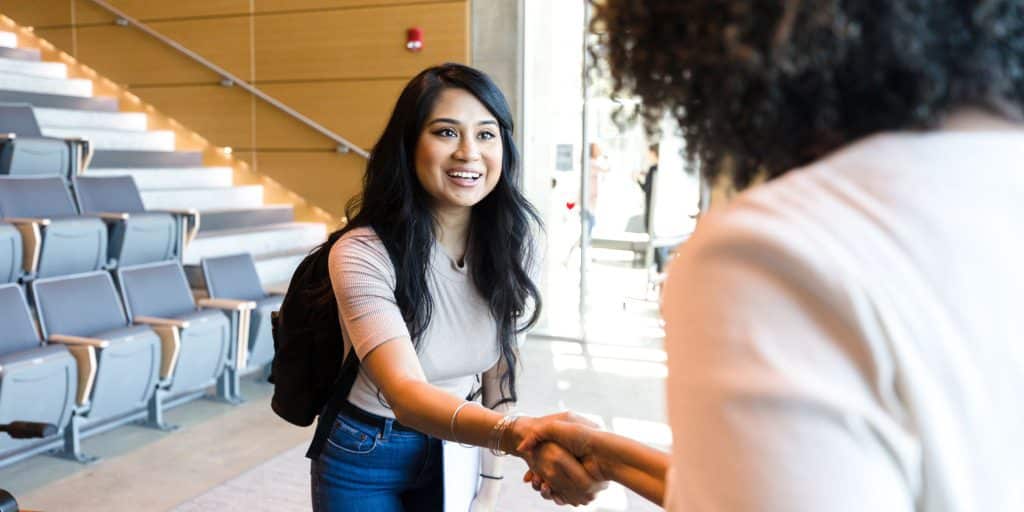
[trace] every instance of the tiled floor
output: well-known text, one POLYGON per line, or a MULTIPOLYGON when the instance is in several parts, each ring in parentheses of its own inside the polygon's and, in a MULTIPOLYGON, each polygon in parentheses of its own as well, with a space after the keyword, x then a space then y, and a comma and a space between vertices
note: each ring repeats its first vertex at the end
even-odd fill
MULTIPOLYGON (((308 441, 310 430, 293 427, 276 418, 268 407, 270 386, 250 380, 243 385, 249 402, 236 407, 205 400, 184 405, 168 412, 168 419, 183 428, 170 434, 133 426, 123 427, 84 441, 86 451, 104 458, 97 464, 85 466, 41 455, 0 470, 0 486, 16 494, 23 508, 60 511, 115 510, 169 510, 218 488, 272 459, 308 441)), ((652 303, 624 299, 628 296, 643 296, 645 274, 620 264, 597 265, 592 277, 592 301, 587 326, 589 340, 586 344, 534 336, 523 347, 520 409, 527 414, 544 414, 568 408, 587 415, 609 429, 667 449, 672 437, 664 421, 664 393, 665 359, 656 309, 652 303)), ((297 459, 295 477, 299 483, 270 480, 260 484, 263 495, 271 494, 275 499, 260 499, 254 494, 237 497, 242 510, 307 510, 308 496, 296 490, 307 477, 305 462, 297 459)), ((521 461, 513 460, 501 497, 499 511, 559 510, 553 503, 543 501, 527 486, 514 480, 526 467, 521 461)), ((620 487, 612 486, 585 510, 603 511, 656 510, 654 506, 620 487)), ((557 314, 571 315, 557 310, 559 301, 547 301, 557 314)))

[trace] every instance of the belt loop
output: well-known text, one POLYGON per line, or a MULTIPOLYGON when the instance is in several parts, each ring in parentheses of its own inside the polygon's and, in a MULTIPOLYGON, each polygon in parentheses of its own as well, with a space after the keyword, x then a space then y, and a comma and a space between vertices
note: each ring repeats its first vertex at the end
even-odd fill
POLYGON ((390 418, 386 418, 384 423, 384 427, 383 431, 381 435, 381 439, 387 439, 390 435, 392 431, 392 427, 395 420, 390 418))

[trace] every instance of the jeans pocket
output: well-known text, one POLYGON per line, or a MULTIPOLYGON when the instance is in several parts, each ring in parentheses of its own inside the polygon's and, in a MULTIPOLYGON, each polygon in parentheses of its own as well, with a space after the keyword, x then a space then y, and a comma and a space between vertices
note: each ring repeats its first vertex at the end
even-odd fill
POLYGON ((354 454, 367 454, 373 451, 377 445, 377 436, 370 432, 366 432, 354 426, 347 421, 343 417, 339 417, 335 422, 331 432, 327 440, 328 444, 341 451, 354 454))

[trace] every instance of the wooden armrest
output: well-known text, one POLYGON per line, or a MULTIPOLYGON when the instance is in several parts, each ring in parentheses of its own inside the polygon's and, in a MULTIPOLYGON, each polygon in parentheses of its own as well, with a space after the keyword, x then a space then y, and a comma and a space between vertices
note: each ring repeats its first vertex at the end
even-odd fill
POLYGON ((78 372, 78 383, 76 401, 78 406, 83 406, 87 404, 91 395, 91 391, 95 380, 98 364, 96 356, 96 347, 89 345, 80 345, 72 344, 67 347, 69 351, 76 361, 78 372))
POLYGON ((47 218, 31 218, 11 217, 7 217, 3 220, 12 224, 37 224, 41 226, 46 226, 50 224, 51 220, 47 218))
POLYGON ((256 303, 252 301, 237 300, 218 298, 205 298, 198 301, 199 306, 217 309, 232 311, 236 310, 243 311, 255 309, 256 303))
POLYGON ((42 228, 50 223, 50 219, 14 218, 4 219, 14 225, 21 235, 23 242, 23 268, 28 275, 33 275, 37 272, 41 254, 42 242, 42 228))
POLYGON ((113 221, 115 222, 128 220, 132 216, 128 213, 110 212, 101 212, 97 213, 89 214, 95 216, 105 221, 113 221))
POLYGON ((161 367, 160 374, 161 380, 168 381, 173 375, 180 355, 181 337, 181 329, 189 327, 189 322, 182 320, 143 316, 135 316, 132 321, 137 324, 149 325, 161 340, 161 367))
POLYGON ((69 345, 73 345, 88 346, 98 348, 107 348, 110 344, 109 340, 87 337, 57 334, 49 335, 48 342, 54 342, 69 345))
POLYGON ((188 321, 184 320, 153 317, 140 315, 133 318, 133 323, 142 324, 153 326, 162 326, 175 327, 181 329, 187 329, 190 325, 188 321))
POLYGON ((0 134, 0 142, 4 141, 15 140, 16 140, 17 136, 16 133, 2 133, 4 134, 0 134))

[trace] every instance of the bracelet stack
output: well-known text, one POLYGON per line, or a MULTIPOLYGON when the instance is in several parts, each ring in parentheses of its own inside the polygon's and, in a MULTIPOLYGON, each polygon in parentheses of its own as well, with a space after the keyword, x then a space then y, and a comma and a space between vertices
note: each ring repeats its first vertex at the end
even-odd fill
POLYGON ((492 430, 489 441, 489 448, 492 454, 496 456, 503 456, 508 454, 500 448, 505 432, 514 425, 521 415, 513 414, 502 417, 495 425, 492 430))

